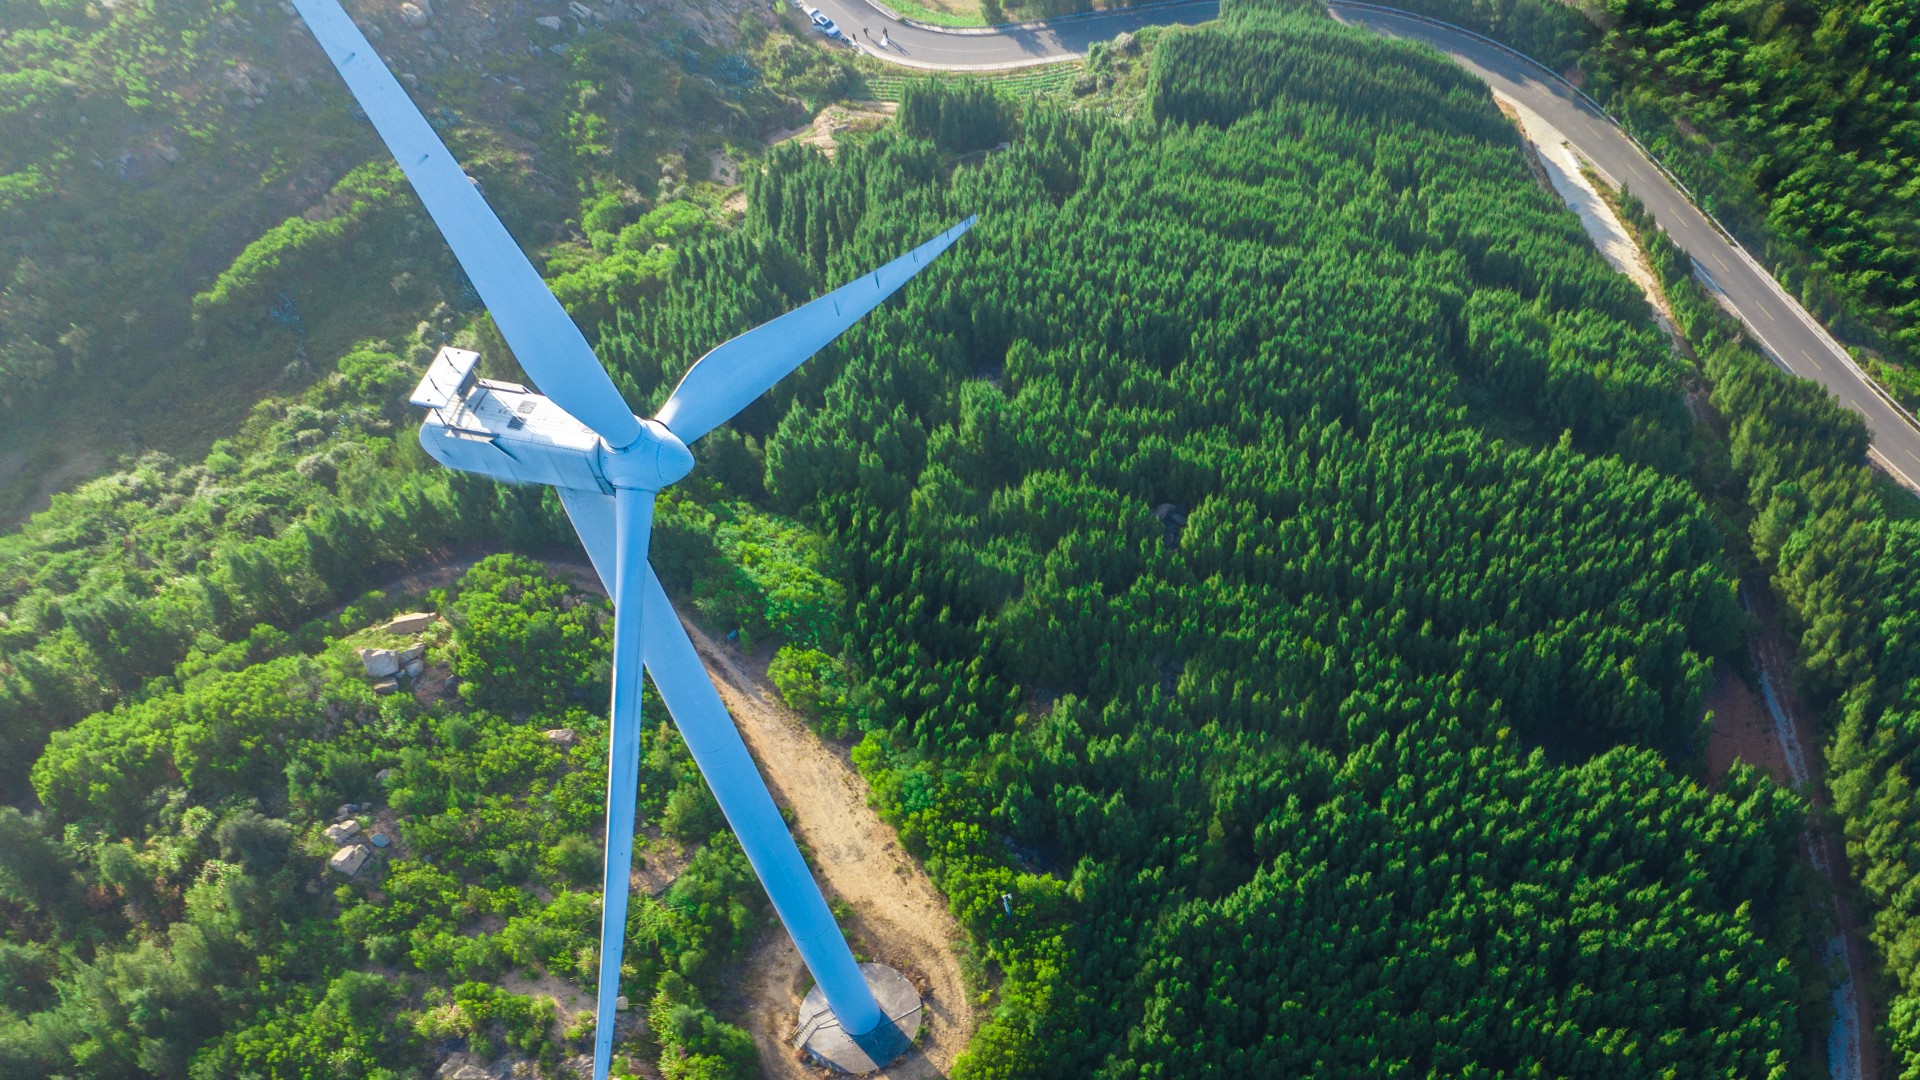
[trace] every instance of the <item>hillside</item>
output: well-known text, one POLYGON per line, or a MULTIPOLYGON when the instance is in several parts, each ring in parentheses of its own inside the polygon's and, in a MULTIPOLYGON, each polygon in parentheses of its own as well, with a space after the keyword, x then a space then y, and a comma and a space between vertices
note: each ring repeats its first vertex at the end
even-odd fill
MULTIPOLYGON (((785 145, 748 176, 743 219, 712 211, 712 191, 592 202, 549 272, 642 410, 709 346, 975 212, 982 222, 953 253, 702 447, 702 469, 661 503, 652 557, 690 615, 776 653, 771 680, 828 737, 846 737, 882 813, 943 893, 959 927, 980 1024, 953 1077, 1473 1074, 1795 1076, 1818 1072, 1824 983, 1796 847, 1806 807, 1750 768, 1704 783, 1701 704, 1715 663, 1742 651, 1737 573, 1775 571, 1823 700, 1866 701, 1906 671, 1903 631, 1878 616, 1905 594, 1907 528, 1885 523, 1862 468, 1860 426, 1740 347, 1697 296, 1676 295, 1699 365, 1668 348, 1637 289, 1598 259, 1573 216, 1532 181, 1512 128, 1471 78, 1440 59, 1301 12, 1245 3, 1218 25, 1158 35, 1146 65, 1146 107, 1129 121, 965 82, 907 87, 895 123, 822 153, 785 145)), ((453 550, 574 555, 555 500, 443 473, 424 459, 400 404, 420 341, 402 321, 394 339, 318 352, 309 384, 274 395, 192 465, 156 457, 86 485, 5 538, 0 721, 12 808, 0 810, 0 1073, 123 1076, 423 1076, 450 1057, 527 1059, 552 1076, 585 1044, 539 988, 570 999, 590 969, 606 612, 517 555, 484 560, 453 589, 410 598, 448 616, 424 641, 431 674, 409 694, 376 695, 351 652, 401 600, 362 591, 453 550), (395 842, 351 883, 324 869, 323 830, 349 801, 395 842)), ((636 902, 622 990, 645 1009, 621 1049, 667 1078, 753 1076, 753 1040, 729 1021, 761 900, 666 725, 648 728, 646 902, 636 902)), ((387 191, 377 162, 352 181, 387 191)))
MULTIPOLYGON (((203 4, 132 0, 112 4, 0 1, 0 404, 36 414, 38 424, 0 429, 0 521, 44 507, 49 496, 150 450, 196 460, 264 395, 292 393, 328 372, 333 359, 364 338, 420 336, 435 345, 476 314, 474 297, 329 66, 290 12, 271 0, 203 4)), ((393 3, 348 3, 523 244, 579 267, 613 252, 612 238, 660 201, 706 179, 713 151, 758 147, 758 133, 810 115, 808 104, 837 90, 846 76, 781 32, 762 6, 601 3, 594 19, 551 16, 505 0, 451 0, 414 27, 393 3)))

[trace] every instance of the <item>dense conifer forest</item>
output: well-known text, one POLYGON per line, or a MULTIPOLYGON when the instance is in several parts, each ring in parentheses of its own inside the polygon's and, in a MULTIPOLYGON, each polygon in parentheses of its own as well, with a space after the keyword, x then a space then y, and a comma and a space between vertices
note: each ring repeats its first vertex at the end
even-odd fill
POLYGON ((1692 187, 1700 202, 1765 259, 1791 290, 1865 355, 1876 376, 1911 409, 1920 402, 1920 222, 1913 208, 1920 203, 1920 6, 1910 2, 1827 3, 1798 0, 1759 4, 1619 0, 1569 5, 1550 0, 1399 0, 1396 5, 1485 32, 1580 80, 1692 187))
MULTIPOLYGON (((1558 202, 1530 178, 1514 132, 1471 78, 1443 60, 1298 11, 1240 3, 1219 24, 1159 38, 1144 115, 1127 123, 967 85, 910 87, 894 124, 834 155, 782 146, 748 180, 743 223, 676 228, 676 206, 601 205, 590 239, 562 266, 620 384, 643 414, 705 348, 975 212, 980 227, 908 289, 702 447, 702 469, 660 508, 655 563, 699 620, 782 648, 773 679, 852 755, 961 920, 987 1010, 955 1077, 1817 1075, 1826 987, 1799 849, 1804 802, 1744 766, 1709 788, 1698 760, 1708 672, 1742 651, 1736 574, 1769 575, 1800 632, 1808 696, 1842 714, 1834 779, 1894 977, 1915 975, 1903 865, 1912 833, 1908 525, 1890 523, 1869 482, 1859 422, 1747 351, 1688 284, 1670 248, 1655 252, 1700 363, 1678 356, 1558 202), (1682 395, 1706 384, 1710 423, 1682 395)), ((364 342, 303 393, 270 399, 196 463, 150 455, 77 490, 0 542, 0 734, 1 1075, 137 1077, 415 1077, 445 1048, 525 1056, 551 1074, 584 1043, 509 977, 547 974, 582 986, 592 967, 607 611, 523 556, 578 558, 553 500, 445 473, 418 451, 402 399, 431 340, 364 342), (447 616, 421 642, 451 694, 375 696, 352 653, 401 599, 366 590, 423 562, 505 549, 422 601, 447 616), (347 801, 392 830, 395 846, 364 879, 328 876, 322 830, 347 801)), ((683 842, 692 861, 664 893, 635 901, 623 988, 645 1020, 626 1048, 671 1078, 755 1076, 752 1043, 715 1013, 764 919, 757 889, 667 724, 649 727, 642 813, 650 843, 683 842)), ((1891 1010, 1901 1053, 1919 1056, 1912 996, 1891 1010)))

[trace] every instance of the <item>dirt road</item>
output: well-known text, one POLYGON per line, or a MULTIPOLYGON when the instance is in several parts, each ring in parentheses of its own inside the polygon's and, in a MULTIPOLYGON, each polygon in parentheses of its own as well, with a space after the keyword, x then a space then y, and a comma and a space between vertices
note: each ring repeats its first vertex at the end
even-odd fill
MULTIPOLYGON (((894 833, 866 803, 867 788, 843 753, 818 738, 769 690, 763 663, 716 644, 692 624, 686 627, 781 807, 795 815, 795 833, 811 854, 828 897, 849 903, 855 916, 843 924, 861 957, 887 963, 907 974, 922 991, 927 1017, 917 1047, 892 1067, 872 1075, 909 1080, 946 1076, 973 1029, 974 1020, 952 944, 960 940, 959 927, 920 866, 901 847, 894 833)), ((755 1039, 767 1075, 780 1078, 817 1077, 820 1072, 801 1066, 789 1044, 800 1000, 811 984, 789 939, 777 926, 763 936, 750 963, 749 1005, 744 1024, 755 1039)))

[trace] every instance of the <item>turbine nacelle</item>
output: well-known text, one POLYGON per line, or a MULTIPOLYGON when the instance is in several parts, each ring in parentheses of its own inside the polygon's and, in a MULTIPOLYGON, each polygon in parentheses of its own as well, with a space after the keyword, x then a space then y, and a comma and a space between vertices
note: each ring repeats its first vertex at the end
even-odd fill
POLYGON ((546 396, 517 383, 476 378, 478 353, 443 347, 410 399, 428 412, 419 434, 422 447, 442 465, 511 483, 538 484, 610 494, 621 488, 656 492, 687 476, 695 460, 685 444, 659 421, 639 420, 640 434, 630 445, 616 449, 546 396))

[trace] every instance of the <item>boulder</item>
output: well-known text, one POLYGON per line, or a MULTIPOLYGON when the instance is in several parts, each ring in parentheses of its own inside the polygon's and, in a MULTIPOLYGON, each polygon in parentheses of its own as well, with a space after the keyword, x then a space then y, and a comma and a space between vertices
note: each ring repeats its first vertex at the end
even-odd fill
POLYGON ((383 833, 379 832, 369 833, 369 840, 375 848, 383 849, 389 846, 391 842, 390 838, 383 833))
POLYGON ((564 749, 576 745, 578 741, 577 733, 569 728, 557 728, 543 731, 543 736, 551 743, 564 749))
POLYGON ((413 612, 396 616, 381 628, 386 633, 398 635, 408 635, 417 634, 425 629, 439 617, 434 612, 413 612))
POLYGON ((426 24, 430 17, 428 12, 417 5, 410 3, 402 3, 399 7, 400 15, 407 25, 418 28, 426 24))
POLYGON ((416 678, 422 674, 424 670, 424 662, 418 659, 406 661, 401 671, 409 678, 416 678))
POLYGON ((373 684, 372 690, 379 696, 388 696, 398 691, 399 685, 396 678, 388 677, 373 684))
POLYGON ((329 868, 350 878, 357 874, 370 856, 369 850, 361 845, 355 844, 339 848, 329 860, 329 868))
POLYGON ((497 1080, 495 1071, 476 1061, 463 1052, 457 1052, 444 1061, 434 1074, 436 1080, 497 1080))
POLYGON ((400 652, 400 661, 404 665, 423 660, 426 649, 425 644, 415 644, 400 652))
POLYGON ((389 768, 384 768, 376 772, 374 779, 378 783, 385 787, 393 774, 393 769, 389 768))
POLYGON ((356 834, 360 831, 361 827, 358 821, 351 818, 345 821, 329 826, 324 832, 329 841, 337 845, 345 844, 356 834))
POLYGON ((560 30, 563 22, 559 16, 542 16, 535 19, 537 24, 546 29, 554 31, 560 30))
POLYGON ((331 820, 336 823, 343 821, 352 816, 358 809, 357 805, 352 803, 348 803, 339 805, 331 820))
POLYGON ((367 677, 374 679, 380 679, 392 676, 399 671, 402 663, 399 654, 393 650, 361 648, 359 652, 367 677))

